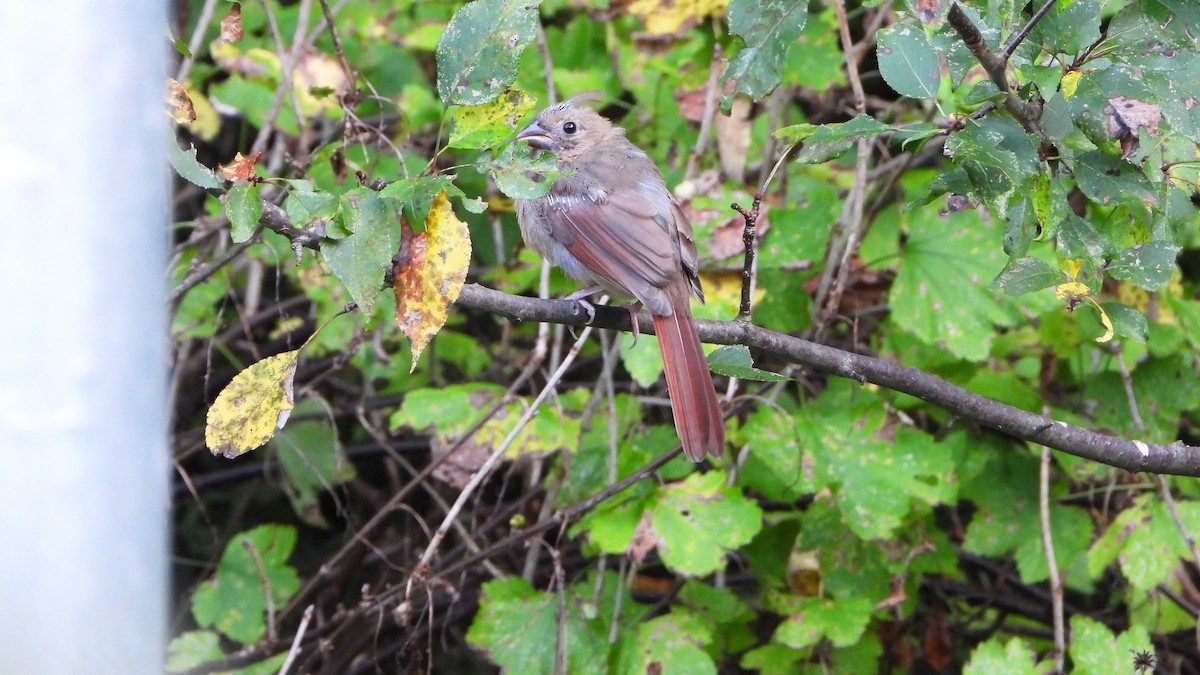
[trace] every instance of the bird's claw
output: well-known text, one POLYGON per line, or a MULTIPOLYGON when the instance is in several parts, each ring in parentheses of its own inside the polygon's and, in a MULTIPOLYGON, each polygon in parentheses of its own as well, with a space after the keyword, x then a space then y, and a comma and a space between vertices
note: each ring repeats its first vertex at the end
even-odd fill
POLYGON ((640 335, 640 326, 637 317, 642 305, 639 301, 631 304, 621 305, 628 312, 631 326, 631 331, 633 338, 633 342, 631 346, 636 346, 640 335))
POLYGON ((590 302, 582 298, 576 298, 575 300, 582 308, 588 316, 588 320, 586 321, 586 325, 590 325, 594 322, 596 315, 595 306, 590 302))

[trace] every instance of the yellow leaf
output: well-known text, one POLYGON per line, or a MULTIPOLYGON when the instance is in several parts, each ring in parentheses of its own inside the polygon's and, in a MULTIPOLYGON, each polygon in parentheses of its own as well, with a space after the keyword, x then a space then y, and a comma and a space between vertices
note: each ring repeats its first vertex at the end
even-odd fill
POLYGON ((340 108, 339 96, 344 95, 349 87, 345 72, 336 58, 313 49, 305 49, 301 53, 294 70, 294 88, 301 111, 307 115, 334 109, 340 108))
POLYGON ((1101 321, 1106 330, 1104 334, 1096 339, 1096 342, 1103 343, 1110 341, 1114 335, 1114 328, 1107 314, 1101 306, 1093 299, 1089 299, 1099 313, 1101 321))
POLYGON ((445 323, 449 305, 456 300, 465 280, 471 254, 471 244, 467 226, 454 213, 443 190, 433 202, 426 220, 424 233, 413 235, 410 231, 402 237, 401 261, 396 271, 393 289, 397 299, 396 323, 409 339, 412 346, 412 364, 409 371, 414 370, 420 354, 445 323))
POLYGON ((1059 300, 1076 303, 1081 300, 1090 296, 1090 290, 1087 285, 1080 282, 1073 281, 1058 285, 1056 288, 1056 296, 1059 300))
POLYGON ((687 28, 697 24, 708 15, 724 11, 730 0, 635 0, 628 5, 628 12, 644 21, 647 35, 664 36, 678 33, 687 28))
POLYGON ((1065 74, 1061 79, 1060 88, 1063 93, 1064 99, 1070 99, 1074 94, 1077 88, 1079 82, 1083 74, 1082 72, 1073 70, 1065 74))
POLYGON ((265 358, 242 371, 220 393, 208 412, 205 437, 207 446, 213 454, 232 459, 264 444, 284 425, 294 405, 293 382, 299 356, 299 349, 265 358))

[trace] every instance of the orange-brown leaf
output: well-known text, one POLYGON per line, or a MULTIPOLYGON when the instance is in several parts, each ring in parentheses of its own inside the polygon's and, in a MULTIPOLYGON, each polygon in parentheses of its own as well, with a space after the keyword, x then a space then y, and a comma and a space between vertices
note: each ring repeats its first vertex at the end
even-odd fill
POLYGON ((425 225, 425 232, 413 235, 410 230, 402 232, 402 243, 393 288, 397 300, 396 323, 409 339, 412 347, 412 370, 424 349, 445 323, 449 306, 456 300, 465 280, 471 253, 470 237, 467 227, 454 213, 443 190, 432 203, 425 225))
POLYGON ((220 34, 217 41, 219 43, 226 43, 239 42, 243 37, 243 26, 241 16, 241 3, 235 2, 228 13, 221 22, 220 27, 220 34))
POLYGON ((193 122, 198 118, 192 101, 184 86, 173 78, 169 78, 166 99, 167 104, 172 108, 172 117, 180 124, 193 122))
POLYGON ((258 160, 262 157, 263 151, 259 151, 247 157, 238 152, 235 156, 234 161, 228 165, 218 165, 221 174, 228 180, 234 181, 239 180, 248 180, 257 179, 257 175, 254 168, 258 160))

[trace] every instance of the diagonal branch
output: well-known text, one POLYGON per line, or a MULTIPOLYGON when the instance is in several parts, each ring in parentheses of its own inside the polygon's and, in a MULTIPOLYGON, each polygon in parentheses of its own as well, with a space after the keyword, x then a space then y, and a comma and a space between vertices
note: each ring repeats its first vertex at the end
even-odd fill
MULTIPOLYGON (((915 368, 898 365, 880 359, 841 350, 765 329, 746 322, 696 321, 701 340, 713 344, 738 344, 761 349, 782 358, 829 374, 871 383, 920 398, 966 419, 1017 438, 1050 447, 1086 459, 1131 471, 1200 476, 1200 449, 1178 442, 1166 445, 1116 438, 1054 420, 983 397, 915 368)), ((490 312, 516 320, 584 325, 588 318, 576 302, 565 300, 541 300, 510 295, 469 283, 462 290, 458 302, 463 307, 490 312)), ((597 306, 593 327, 630 330, 629 314, 621 309, 597 306)), ((649 313, 643 312, 637 316, 641 332, 654 333, 649 313)))

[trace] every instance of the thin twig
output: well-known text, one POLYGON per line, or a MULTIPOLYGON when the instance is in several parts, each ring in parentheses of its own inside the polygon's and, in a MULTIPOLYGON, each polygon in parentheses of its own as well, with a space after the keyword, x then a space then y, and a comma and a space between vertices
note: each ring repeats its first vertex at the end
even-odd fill
MULTIPOLYGON (((820 312, 818 334, 822 333, 839 308, 844 291, 852 274, 851 265, 867 226, 864 213, 868 182, 866 178, 871 156, 871 143, 869 139, 861 138, 856 141, 856 155, 855 176, 838 223, 838 231, 844 235, 835 242, 831 242, 826 264, 814 305, 814 312, 820 312)), ((860 114, 866 111, 866 99, 859 72, 844 0, 834 0, 834 7, 838 22, 847 75, 854 97, 855 112, 860 114)))
POLYGON ((741 214, 745 224, 743 229, 744 261, 742 274, 741 297, 738 314, 736 321, 749 322, 751 318, 751 305, 755 279, 756 257, 757 222, 763 197, 761 192, 755 196, 751 208, 747 210, 736 203, 731 204, 731 208, 741 214))
POLYGON ((1124 390, 1132 421, 1136 430, 1141 433, 1145 432, 1145 426, 1137 402, 1131 374, 1122 356, 1122 349, 1119 342, 1115 342, 1109 347, 1109 351, 1115 360, 1124 390))
MULTIPOLYGON (((1200 555, 1198 551, 1195 537, 1191 535, 1179 512, 1175 501, 1171 493, 1165 477, 1157 474, 1155 478, 1158 484, 1161 497, 1167 508, 1177 529, 1183 538, 1192 558, 1192 562, 1200 571, 1200 555)), ((1200 644, 1200 619, 1198 619, 1194 628, 1197 643, 1200 644)))
POLYGON ((367 541, 367 537, 390 516, 391 512, 396 509, 416 486, 422 483, 466 441, 501 410, 515 393, 520 390, 541 366, 543 357, 534 354, 503 396, 449 446, 445 455, 430 462, 403 487, 394 494, 354 535, 353 539, 345 544, 324 564, 321 574, 314 575, 292 599, 282 613, 286 616, 339 571, 339 564, 356 548, 367 541))
MULTIPOLYGON (((297 22, 290 51, 286 58, 282 60, 281 81, 276 90, 262 127, 251 148, 251 154, 263 150, 269 137, 274 128, 284 97, 291 95, 294 106, 298 104, 293 93, 293 78, 297 62, 305 42, 306 33, 313 0, 300 0, 297 16, 297 22)), ((272 11, 267 0, 263 0, 264 8, 270 21, 272 11)), ((304 125, 304 120, 297 107, 296 111, 297 125, 304 125)))
POLYGON ((453 521, 474 492, 504 456, 511 444, 538 411, 541 404, 554 389, 572 363, 592 331, 591 327, 587 327, 582 332, 558 368, 504 439, 473 475, 435 532, 413 571, 409 576, 406 584, 405 597, 408 598, 414 582, 423 576, 432 558, 453 521))
POLYGON ((704 86, 705 104, 696 141, 688 158, 686 166, 684 180, 689 180, 694 177, 700 159, 707 147, 711 132, 713 121, 715 117, 719 95, 719 77, 724 68, 724 62, 721 58, 722 49, 720 43, 714 43, 712 60, 710 63, 709 76, 704 86))
POLYGON ((189 55, 184 56, 176 73, 175 80, 181 83, 185 81, 195 60, 195 56, 200 47, 201 42, 213 17, 217 0, 206 0, 188 43, 189 55))
MULTIPOLYGON (((342 68, 348 83, 348 96, 357 97, 357 75, 348 62, 337 30, 335 26, 333 13, 328 4, 327 0, 319 0, 330 37, 334 47, 337 58, 342 68)), ((352 105, 356 101, 352 100, 348 102, 352 105)))
MULTIPOLYGON (((1049 142, 1039 122, 1042 112, 1041 107, 1024 101, 1012 90, 1007 77, 1007 57, 997 54, 990 49, 979 30, 955 2, 947 14, 947 21, 953 28, 982 66, 998 89, 1005 94, 1004 103, 1005 108, 1026 130, 1035 135, 1044 143, 1049 142)), ((1025 28, 1030 29, 1045 12, 1041 12, 1025 28)), ((1049 0, 1047 4, 1051 4, 1056 0, 1049 0)))
POLYGON ((202 283, 223 267, 239 256, 256 241, 263 228, 260 224, 253 235, 248 239, 235 245, 224 253, 220 258, 191 274, 168 294, 168 302, 172 306, 180 300, 184 294, 202 283))
POLYGON ((290 669, 294 663, 300 652, 302 641, 315 611, 315 605, 310 604, 304 611, 297 631, 293 639, 286 659, 279 671, 279 675, 288 675, 290 669))
POLYGON ((537 23, 537 48, 543 62, 543 74, 544 82, 547 90, 548 106, 557 103, 557 94, 553 79, 553 62, 548 47, 547 39, 540 19, 537 23))
POLYGON ((1064 673, 1064 660, 1066 652, 1064 615, 1063 608, 1063 586, 1056 559, 1051 526, 1049 490, 1051 459, 1051 450, 1043 446, 1039 482, 1039 510, 1041 518, 1042 540, 1047 564, 1051 598, 1055 644, 1055 673, 1064 673))
POLYGON ((253 542, 248 538, 242 538, 241 543, 251 557, 259 573, 263 592, 267 616, 266 621, 269 641, 274 642, 278 641, 275 623, 275 609, 271 582, 260 554, 253 542))
POLYGON ((1029 34, 1035 26, 1059 0, 1047 0, 1035 13, 1021 30, 1011 38, 1009 42, 1000 53, 1001 58, 1006 62, 1029 34))

